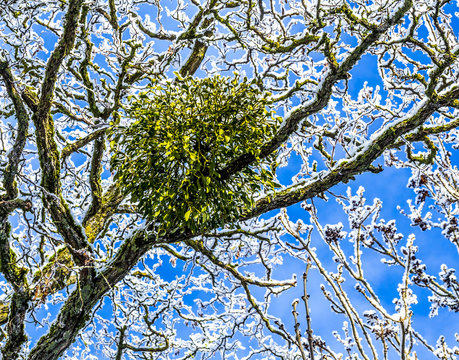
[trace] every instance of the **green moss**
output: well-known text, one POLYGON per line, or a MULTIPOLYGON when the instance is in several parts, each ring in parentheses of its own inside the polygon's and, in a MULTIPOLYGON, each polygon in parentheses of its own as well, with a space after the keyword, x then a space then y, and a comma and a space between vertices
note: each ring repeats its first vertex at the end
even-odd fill
POLYGON ((406 149, 407 157, 411 160, 419 163, 426 164, 433 164, 438 149, 435 145, 428 137, 429 136, 425 136, 420 140, 422 140, 428 150, 428 154, 420 153, 416 155, 412 153, 410 146, 407 146, 406 149))
POLYGON ((0 302, 0 325, 2 325, 6 323, 7 322, 8 314, 8 308, 9 308, 8 304, 7 304, 0 302))
POLYGON ((265 38, 264 40, 269 43, 262 46, 263 50, 270 53, 287 53, 302 45, 307 45, 318 41, 322 38, 316 35, 306 34, 303 38, 297 39, 285 39, 282 43, 278 40, 272 40, 265 38), (283 44, 288 42, 288 45, 283 45, 283 44))

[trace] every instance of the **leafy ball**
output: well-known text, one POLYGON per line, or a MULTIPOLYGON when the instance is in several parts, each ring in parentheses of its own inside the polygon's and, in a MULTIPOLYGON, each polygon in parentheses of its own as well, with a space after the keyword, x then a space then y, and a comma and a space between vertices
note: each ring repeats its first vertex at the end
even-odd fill
POLYGON ((147 91, 136 97, 127 111, 128 117, 134 120, 129 126, 116 125, 112 131, 112 153, 111 166, 122 185, 123 191, 131 196, 131 201, 138 203, 138 209, 147 219, 161 224, 163 229, 171 230, 185 228, 200 232, 234 222, 242 212, 253 206, 254 194, 263 189, 270 189, 276 186, 271 165, 274 157, 259 159, 260 148, 272 138, 279 124, 279 118, 267 109, 270 104, 269 94, 262 91, 246 79, 215 76, 203 79, 186 78, 164 84, 151 84, 147 91), (243 154, 251 154, 257 159, 254 163, 227 179, 220 178, 222 169, 243 154))

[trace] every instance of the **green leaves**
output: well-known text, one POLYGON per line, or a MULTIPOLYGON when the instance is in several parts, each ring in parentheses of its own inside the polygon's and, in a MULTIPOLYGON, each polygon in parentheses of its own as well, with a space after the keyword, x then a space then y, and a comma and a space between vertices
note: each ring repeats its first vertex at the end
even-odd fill
POLYGON ((205 79, 181 78, 174 82, 168 82, 163 86, 152 84, 146 91, 135 98, 126 113, 135 121, 128 127, 117 126, 112 131, 112 154, 111 165, 121 183, 126 194, 130 194, 132 202, 138 202, 139 209, 147 219, 157 221, 163 229, 178 229, 186 227, 193 231, 202 231, 235 221, 240 213, 252 207, 254 193, 264 188, 271 188, 275 186, 273 173, 270 169, 270 159, 260 160, 227 180, 221 180, 219 173, 230 162, 246 153, 258 156, 260 149, 275 133, 279 119, 266 109, 270 103, 269 94, 264 93, 246 79, 215 77, 205 79))

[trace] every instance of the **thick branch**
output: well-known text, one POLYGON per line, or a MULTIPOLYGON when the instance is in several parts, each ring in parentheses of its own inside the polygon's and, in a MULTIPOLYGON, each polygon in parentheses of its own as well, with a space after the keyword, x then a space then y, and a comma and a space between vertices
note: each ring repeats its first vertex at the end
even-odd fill
POLYGON ((99 277, 97 278, 87 278, 68 298, 61 310, 56 320, 52 325, 48 334, 40 339, 29 355, 29 360, 57 360, 63 353, 73 342, 80 329, 83 328, 90 317, 92 309, 103 295, 109 289, 107 284, 99 277))
POLYGON ((192 51, 189 57, 184 65, 180 70, 180 75, 184 77, 191 76, 196 72, 203 60, 208 47, 205 43, 199 40, 196 40, 192 51))
POLYGON ((60 67, 64 59, 70 52, 73 47, 77 32, 79 15, 84 1, 82 0, 73 0, 69 2, 68 10, 65 16, 64 23, 64 32, 57 45, 53 51, 47 63, 45 74, 41 89, 41 95, 36 116, 39 122, 45 122, 48 118, 49 113, 54 95, 54 91, 60 67))
POLYGON ((99 210, 103 203, 103 191, 101 183, 101 175, 103 171, 102 160, 104 154, 105 146, 105 136, 103 133, 101 136, 97 137, 94 143, 94 147, 91 162, 91 166, 89 179, 91 191, 92 201, 87 213, 86 214, 85 219, 92 217, 99 210))
POLYGON ((16 115, 18 126, 16 137, 13 147, 8 155, 9 162, 4 173, 3 185, 7 193, 0 197, 4 200, 9 200, 15 198, 18 193, 16 178, 20 160, 26 141, 29 121, 29 117, 26 109, 20 95, 16 89, 14 84, 14 80, 10 69, 6 61, 0 61, 0 75, 5 85, 8 94, 13 103, 16 115))
POLYGON ((17 360, 17 355, 20 351, 22 346, 28 339, 25 331, 25 327, 24 323, 27 312, 29 308, 31 298, 28 289, 24 287, 20 291, 16 291, 13 295, 9 307, 9 311, 6 329, 7 331, 8 338, 6 343, 2 350, 2 360, 17 360))
POLYGON ((30 210, 32 206, 31 202, 16 198, 18 191, 16 180, 21 156, 26 143, 29 120, 28 114, 20 95, 15 86, 13 76, 6 61, 0 61, 0 74, 15 110, 18 128, 14 144, 8 155, 9 162, 4 172, 3 184, 7 194, 1 195, 0 208, 0 270, 14 290, 8 307, 1 303, 0 322, 7 322, 6 328, 7 338, 6 344, 2 349, 2 356, 3 360, 15 359, 22 346, 27 340, 24 323, 25 318, 31 299, 26 276, 27 270, 17 264, 17 255, 10 245, 10 238, 11 226, 8 220, 9 214, 17 208, 25 210, 30 210))
POLYGON ((63 237, 78 265, 87 265, 88 258, 87 254, 91 249, 85 239, 82 229, 75 221, 61 194, 59 152, 54 138, 55 134, 53 120, 50 114, 58 73, 63 60, 70 52, 74 44, 78 23, 79 15, 84 0, 74 0, 69 2, 69 6, 65 18, 63 34, 47 63, 45 74, 41 89, 41 95, 33 119, 36 130, 36 139, 42 173, 42 186, 46 192, 56 197, 45 195, 45 202, 49 208, 53 220, 59 232, 63 237))
POLYGON ((87 29, 82 29, 82 36, 86 46, 85 52, 85 56, 79 67, 79 73, 86 89, 87 99, 88 104, 91 112, 94 117, 100 117, 101 113, 98 107, 94 90, 94 86, 89 75, 88 67, 91 63, 91 59, 93 46, 93 43, 90 41, 89 36, 87 29))
MULTIPOLYGON (((205 55, 207 51, 208 47, 205 42, 201 41, 202 40, 197 39, 194 45, 191 53, 183 67, 180 70, 180 75, 184 77, 191 76, 196 72, 204 59, 205 55)), ((213 21, 212 17, 204 20, 201 29, 205 29, 209 27, 213 21)), ((213 33, 208 29, 205 33, 206 37, 213 33)))
POLYGON ((86 216, 84 220, 83 219, 83 224, 87 238, 90 243, 93 243, 106 224, 111 218, 111 216, 117 212, 118 205, 122 202, 125 196, 121 191, 119 182, 112 185, 106 192, 103 196, 102 201, 96 212, 89 217, 86 216))
POLYGON ((72 344, 80 329, 84 327, 90 316, 92 309, 105 294, 108 291, 127 275, 130 270, 136 265, 141 257, 155 244, 167 242, 174 242, 181 241, 192 235, 177 235, 173 238, 168 238, 158 239, 155 233, 148 233, 142 230, 137 232, 130 238, 124 241, 113 260, 101 274, 91 278, 87 278, 80 283, 80 287, 71 294, 59 313, 57 319, 52 325, 47 335, 43 336, 32 350, 28 360, 57 360, 68 347, 72 344))
MULTIPOLYGON (((331 64, 329 73, 320 85, 320 87, 313 100, 307 104, 293 111, 287 118, 284 124, 270 142, 265 145, 261 150, 259 157, 264 158, 276 151, 283 143, 287 141, 290 135, 297 130, 298 126, 303 119, 322 110, 328 103, 333 92, 333 87, 338 81, 346 78, 348 73, 359 60, 364 53, 394 24, 400 21, 406 13, 411 7, 413 2, 410 0, 406 0, 401 8, 395 13, 393 17, 385 21, 384 24, 376 28, 364 38, 360 44, 356 47, 340 65, 336 64, 331 64)), ((224 169, 220 170, 220 176, 223 181, 229 178, 229 177, 245 168, 256 160, 254 155, 248 154, 244 154, 227 165, 224 169)))
POLYGON ((27 270, 18 264, 18 257, 14 250, 10 247, 10 238, 11 226, 8 220, 8 214, 1 214, 0 219, 0 270, 3 274, 14 290, 9 306, 6 329, 7 337, 6 345, 2 349, 2 359, 7 360, 15 360, 20 349, 27 339, 25 332, 24 322, 31 298, 26 277, 27 270))
POLYGON ((437 110, 441 107, 441 104, 427 101, 420 107, 414 115, 398 122, 394 125, 380 132, 379 136, 375 136, 369 145, 359 151, 349 160, 340 162, 332 170, 320 173, 316 176, 303 184, 298 184, 278 193, 271 197, 264 198, 258 201, 254 209, 243 218, 248 219, 254 217, 275 209, 287 207, 298 202, 314 197, 323 193, 339 183, 345 183, 352 179, 355 175, 361 174, 369 169, 374 161, 388 148, 392 147, 399 137, 415 129, 421 125, 437 110))

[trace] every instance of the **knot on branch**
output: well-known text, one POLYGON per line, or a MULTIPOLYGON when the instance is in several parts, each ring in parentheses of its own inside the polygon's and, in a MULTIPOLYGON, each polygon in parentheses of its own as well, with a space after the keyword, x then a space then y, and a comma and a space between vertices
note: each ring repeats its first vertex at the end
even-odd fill
POLYGON ((5 60, 0 60, 0 72, 1 72, 5 71, 8 67, 8 62, 5 60))
POLYGON ((18 199, 14 199, 12 200, 8 200, 0 201, 0 214, 3 215, 7 215, 11 213, 13 211, 18 208, 22 209, 24 211, 29 211, 31 210, 33 205, 31 201, 29 200, 18 199))

